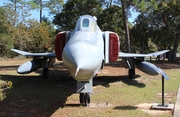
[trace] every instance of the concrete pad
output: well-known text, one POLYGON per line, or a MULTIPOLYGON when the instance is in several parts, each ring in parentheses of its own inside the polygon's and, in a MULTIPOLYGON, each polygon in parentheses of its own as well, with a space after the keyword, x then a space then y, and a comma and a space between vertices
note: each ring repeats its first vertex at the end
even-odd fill
POLYGON ((177 93, 177 99, 175 104, 174 115, 173 117, 180 117, 180 86, 177 93))
POLYGON ((173 110, 174 108, 174 104, 165 104, 163 105, 161 104, 156 103, 152 105, 151 109, 164 110, 173 110))
POLYGON ((134 106, 138 108, 137 109, 152 115, 154 115, 154 117, 164 114, 172 114, 172 110, 163 110, 155 109, 151 109, 151 108, 154 103, 144 103, 140 104, 134 106))

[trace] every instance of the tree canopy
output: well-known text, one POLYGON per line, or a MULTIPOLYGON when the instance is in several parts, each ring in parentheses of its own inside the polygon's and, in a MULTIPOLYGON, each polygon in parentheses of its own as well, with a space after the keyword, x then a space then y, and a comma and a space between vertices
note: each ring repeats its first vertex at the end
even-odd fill
POLYGON ((81 0, 68 0, 65 5, 64 5, 61 13, 57 14, 54 18, 53 23, 58 26, 58 29, 61 30, 73 30, 75 26, 77 20, 79 16, 88 14, 94 16, 98 16, 98 15, 102 10, 101 4, 100 0, 85 0, 87 1, 81 0))
POLYGON ((172 1, 163 2, 165 1, 159 2, 157 3, 158 7, 157 9, 152 9, 146 12, 143 11, 139 17, 138 16, 135 22, 137 22, 136 23, 133 28, 134 37, 133 35, 134 40, 138 40, 139 37, 139 42, 141 41, 146 43, 151 42, 155 44, 157 48, 157 50, 168 49, 173 51, 169 57, 170 61, 172 60, 174 63, 176 60, 176 54, 177 50, 180 40, 180 8, 180 4, 179 2, 175 0, 170 0, 172 1), (138 33, 138 37, 137 35, 138 33))

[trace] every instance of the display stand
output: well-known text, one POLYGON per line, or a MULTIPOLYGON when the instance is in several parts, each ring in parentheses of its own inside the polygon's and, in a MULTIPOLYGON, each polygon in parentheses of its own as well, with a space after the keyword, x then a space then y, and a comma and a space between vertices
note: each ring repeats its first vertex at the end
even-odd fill
POLYGON ((172 110, 174 108, 174 104, 165 104, 164 101, 164 78, 166 78, 166 80, 170 80, 169 79, 166 74, 163 74, 165 73, 161 71, 163 70, 159 69, 162 70, 160 71, 162 75, 162 103, 160 104, 156 103, 153 105, 152 105, 151 109, 165 110, 172 110))

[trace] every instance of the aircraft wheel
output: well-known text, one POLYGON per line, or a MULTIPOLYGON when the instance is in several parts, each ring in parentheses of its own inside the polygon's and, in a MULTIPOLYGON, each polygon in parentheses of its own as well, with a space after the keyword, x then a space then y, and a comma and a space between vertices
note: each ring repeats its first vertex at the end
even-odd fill
POLYGON ((85 106, 89 106, 90 102, 90 93, 86 93, 84 97, 85 101, 85 106))
POLYGON ((79 96, 81 106, 82 104, 83 106, 84 100, 84 93, 80 93, 79 96))
POLYGON ((47 68, 43 68, 43 77, 42 75, 43 79, 47 79, 49 75, 49 69, 47 68))
POLYGON ((89 106, 90 102, 90 93, 80 93, 79 97, 80 101, 80 104, 84 106, 89 106))

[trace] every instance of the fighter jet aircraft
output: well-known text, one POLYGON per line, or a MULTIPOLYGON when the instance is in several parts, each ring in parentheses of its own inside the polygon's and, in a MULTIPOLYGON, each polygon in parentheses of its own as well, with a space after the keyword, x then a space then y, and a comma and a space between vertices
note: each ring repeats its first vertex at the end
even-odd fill
POLYGON ((56 37, 55 44, 55 52, 47 53, 32 53, 19 50, 15 49, 10 49, 17 53, 21 54, 25 56, 31 56, 35 58, 31 61, 29 61, 24 63, 18 67, 17 72, 20 74, 24 74, 32 72, 40 68, 43 68, 43 77, 48 77, 48 69, 50 66, 51 59, 56 57, 60 61, 62 60, 65 66, 70 74, 77 82, 77 93, 80 93, 80 103, 86 105, 90 103, 90 93, 92 93, 92 89, 93 83, 92 81, 95 75, 102 69, 104 64, 115 62, 119 57, 126 58, 126 63, 129 69, 129 77, 133 77, 135 74, 135 66, 142 71, 150 75, 158 75, 160 72, 156 66, 148 62, 144 61, 144 58, 148 56, 156 56, 168 52, 168 50, 165 50, 149 54, 142 54, 124 53, 120 52, 120 44, 118 35, 116 33, 108 31, 102 32, 98 26, 96 21, 96 17, 93 17, 89 15, 82 15, 78 20, 75 29, 71 32, 67 31, 58 33, 56 37))

